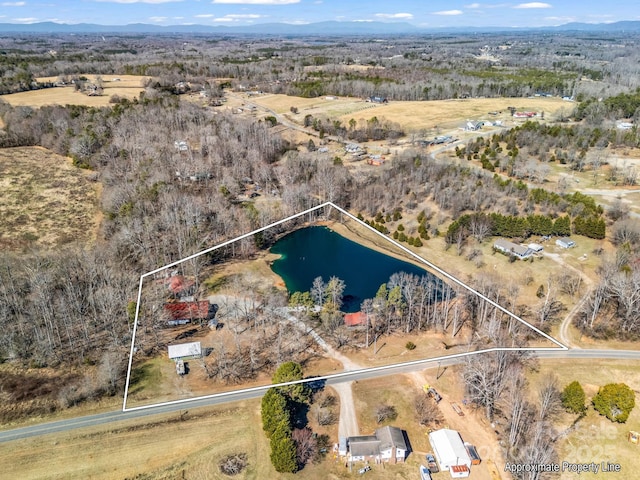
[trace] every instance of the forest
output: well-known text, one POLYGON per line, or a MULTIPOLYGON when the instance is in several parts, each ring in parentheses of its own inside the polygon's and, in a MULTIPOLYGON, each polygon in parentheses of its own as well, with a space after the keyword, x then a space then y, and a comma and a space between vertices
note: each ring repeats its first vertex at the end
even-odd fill
MULTIPOLYGON (((605 149, 639 147, 638 129, 618 130, 613 123, 622 115, 637 122, 640 71, 635 37, 577 39, 566 33, 536 39, 524 33, 464 37, 387 38, 382 45, 369 39, 286 39, 114 36, 101 43, 83 34, 68 42, 58 37, 2 37, 1 94, 50 87, 35 79, 49 75, 65 81, 88 74, 113 75, 138 74, 153 77, 135 100, 116 98, 107 107, 63 106, 13 106, 0 100, 1 148, 38 146, 71 158, 76 167, 90 172, 101 186, 99 238, 89 245, 68 240, 51 251, 32 244, 0 254, 0 360, 31 368, 90 367, 100 372, 96 382, 76 377, 59 403, 64 406, 121 391, 133 326, 132 304, 140 274, 329 200, 335 202, 413 248, 420 248, 439 238, 467 255, 492 236, 526 239, 532 235, 578 235, 613 242, 616 255, 601 255, 600 278, 575 320, 582 332, 597 338, 637 339, 640 334, 640 224, 622 203, 604 208, 587 195, 560 190, 545 182, 548 164, 563 163, 578 171, 606 165, 605 149), (345 161, 285 139, 275 124, 188 101, 173 86, 180 82, 202 85, 217 99, 228 90, 248 89, 310 97, 321 95, 384 96, 395 101, 488 97, 524 97, 542 92, 574 98, 558 123, 530 122, 456 146, 457 164, 411 144, 394 157, 391 168, 354 171, 345 161), (246 197, 249 182, 261 193, 254 199, 246 197), (480 55, 481 50, 500 57, 499 64, 480 55), (175 141, 187 141, 187 151, 175 148, 175 141)), ((321 279, 310 299, 324 309, 310 321, 322 327, 337 348, 367 343, 362 337, 428 330, 454 332, 468 324, 488 346, 500 341, 505 329, 516 329, 492 308, 457 290, 440 302, 428 302, 434 285, 400 275, 391 279, 362 309, 376 310, 376 330, 354 337, 342 327, 335 281, 321 279)), ((557 300, 548 296, 528 311, 521 306, 517 285, 506 286, 499 277, 477 276, 473 286, 500 304, 518 311, 545 330, 560 316, 557 300)), ((400 138, 410 133, 381 118, 358 124, 335 124, 330 118, 306 118, 310 130, 357 141, 400 138)), ((200 279, 214 264, 250 258, 270 245, 280 232, 275 231, 182 264, 180 273, 200 279)), ((492 415, 502 391, 517 397, 520 385, 507 385, 506 359, 486 356, 485 369, 496 369, 502 382, 482 387, 477 365, 469 365, 465 373, 470 385, 478 385, 477 400, 492 415)), ((211 378, 232 383, 272 365, 230 351, 209 361, 211 378)), ((513 441, 533 456, 548 437, 536 437, 538 444, 529 445, 514 426, 513 441)), ((611 170, 622 187, 636 185, 637 170, 611 170)), ((544 412, 527 404, 526 416, 546 419, 544 412)), ((161 346, 150 336, 148 354, 161 346)), ((299 295, 288 300, 296 305, 309 301, 299 295)), ((525 422, 528 417, 512 414, 513 421, 525 422)), ((525 403, 519 396, 509 408, 525 403)), ((292 352, 282 349, 282 359, 292 352)))

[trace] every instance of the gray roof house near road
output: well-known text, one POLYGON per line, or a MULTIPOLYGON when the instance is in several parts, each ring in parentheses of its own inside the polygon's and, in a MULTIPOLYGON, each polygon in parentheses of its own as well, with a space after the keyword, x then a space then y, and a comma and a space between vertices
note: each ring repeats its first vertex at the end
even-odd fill
POLYGON ((404 462, 407 454, 408 448, 403 431, 397 427, 387 426, 376 430, 374 435, 360 436, 349 437, 347 442, 349 451, 350 461, 354 462, 361 461, 373 461, 377 463, 385 462, 390 463, 404 462))
POLYGON ((511 255, 523 260, 530 257, 534 252, 531 248, 519 245, 504 239, 497 239, 494 243, 494 248, 506 254, 511 255))

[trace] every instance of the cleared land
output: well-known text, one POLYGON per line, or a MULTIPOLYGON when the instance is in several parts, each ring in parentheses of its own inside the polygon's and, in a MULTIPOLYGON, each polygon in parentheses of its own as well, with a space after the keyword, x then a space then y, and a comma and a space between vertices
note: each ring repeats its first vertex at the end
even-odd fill
POLYGON ((98 225, 98 192, 99 184, 90 182, 87 176, 87 172, 72 166, 70 160, 40 147, 20 147, 16 148, 0 149, 0 206, 0 244, 2 248, 18 249, 33 245, 52 247, 76 241, 86 242, 93 239, 98 225))
MULTIPOLYGON (((13 106, 27 106, 38 107, 48 105, 82 105, 96 107, 108 106, 110 98, 114 95, 131 99, 138 97, 139 93, 143 91, 142 81, 147 77, 127 75, 121 76, 103 76, 103 94, 98 96, 89 96, 80 92, 76 92, 73 85, 29 91, 0 96, 0 98, 13 106), (115 77, 121 80, 114 81, 115 77)), ((57 77, 43 77, 36 80, 43 82, 50 81, 55 82, 57 77)), ((95 81, 95 75, 86 75, 90 83, 95 81)))
POLYGON ((356 121, 369 119, 373 116, 400 124, 407 132, 440 128, 456 128, 468 119, 511 119, 507 107, 512 106, 521 111, 530 111, 545 112, 545 116, 553 116, 562 109, 568 110, 572 105, 562 99, 541 97, 529 98, 497 98, 426 101, 392 101, 385 105, 370 103, 358 98, 342 97, 328 97, 306 98, 275 94, 246 97, 251 102, 269 109, 279 114, 284 114, 292 120, 301 124, 306 114, 340 120, 346 125, 352 117, 356 121), (299 109, 297 114, 290 113, 291 106, 299 109), (490 116, 488 112, 502 112, 496 116, 490 116))

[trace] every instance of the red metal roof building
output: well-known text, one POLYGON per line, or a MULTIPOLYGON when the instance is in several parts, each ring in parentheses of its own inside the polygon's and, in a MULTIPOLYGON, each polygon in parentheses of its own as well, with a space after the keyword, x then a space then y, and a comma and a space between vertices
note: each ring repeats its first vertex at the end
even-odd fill
POLYGON ((205 301, 191 302, 186 302, 164 303, 164 309, 169 315, 172 320, 197 320, 208 319, 210 315, 210 302, 206 300, 205 301))
POLYGON ((345 314, 344 318, 344 322, 346 326, 350 327, 362 325, 365 325, 367 318, 365 312, 358 312, 354 313, 345 314))

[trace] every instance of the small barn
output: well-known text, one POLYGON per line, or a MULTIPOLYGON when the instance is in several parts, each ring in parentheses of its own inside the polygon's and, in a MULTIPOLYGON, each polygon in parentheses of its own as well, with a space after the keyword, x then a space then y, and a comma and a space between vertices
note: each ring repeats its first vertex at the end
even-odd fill
POLYGON ((176 361, 193 359, 202 357, 202 351, 200 342, 191 342, 182 344, 168 346, 168 355, 170 359, 176 361))
POLYGON ((560 247, 565 249, 572 248, 576 246, 576 244, 574 241, 567 237, 561 237, 556 240, 556 245, 560 247))
POLYGON ((442 429, 429 433, 429 441, 433 449, 436 459, 441 470, 448 470, 453 478, 463 478, 469 475, 472 462, 467 451, 460 435, 457 431, 449 429, 442 429))

